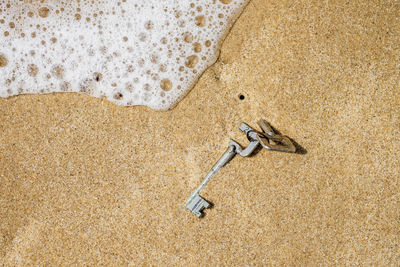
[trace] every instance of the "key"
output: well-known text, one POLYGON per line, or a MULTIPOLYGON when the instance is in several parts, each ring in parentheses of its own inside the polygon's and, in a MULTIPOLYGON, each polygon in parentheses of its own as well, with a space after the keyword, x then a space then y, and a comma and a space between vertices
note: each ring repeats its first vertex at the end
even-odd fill
POLYGON ((235 148, 233 145, 229 145, 229 146, 225 153, 221 157, 218 161, 211 169, 203 181, 200 185, 192 194, 186 204, 185 207, 191 211, 195 215, 198 217, 202 217, 202 211, 207 208, 208 208, 212 205, 199 195, 201 190, 211 179, 218 171, 220 169, 228 163, 236 154, 235 148))
POLYGON ((200 192, 222 167, 223 167, 238 154, 243 157, 247 157, 254 153, 254 152, 260 144, 266 149, 285 152, 295 152, 295 148, 289 138, 276 134, 268 123, 260 119, 259 124, 263 132, 260 132, 255 130, 245 123, 241 123, 240 130, 245 133, 250 143, 245 149, 240 144, 231 139, 228 148, 208 173, 200 185, 191 195, 185 204, 185 208, 192 212, 196 217, 203 217, 203 210, 212 207, 211 203, 200 196, 200 192))
POLYGON ((243 149, 240 144, 233 140, 232 139, 228 147, 228 148, 215 165, 211 169, 203 181, 200 185, 191 195, 186 203, 185 207, 198 217, 200 217, 203 215, 202 211, 207 208, 211 207, 211 203, 210 203, 200 196, 200 192, 217 172, 223 167, 237 154, 238 154, 244 157, 251 155, 256 148, 258 147, 259 143, 257 139, 257 131, 256 131, 246 124, 242 123, 239 129, 248 135, 247 136, 250 142, 249 146, 247 148, 243 149))

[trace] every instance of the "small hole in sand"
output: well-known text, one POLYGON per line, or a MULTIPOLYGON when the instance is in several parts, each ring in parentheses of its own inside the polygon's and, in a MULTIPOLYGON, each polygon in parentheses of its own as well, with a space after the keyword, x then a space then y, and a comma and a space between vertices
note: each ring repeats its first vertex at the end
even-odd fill
POLYGON ((242 94, 240 94, 239 97, 240 100, 244 100, 245 98, 246 97, 242 94))

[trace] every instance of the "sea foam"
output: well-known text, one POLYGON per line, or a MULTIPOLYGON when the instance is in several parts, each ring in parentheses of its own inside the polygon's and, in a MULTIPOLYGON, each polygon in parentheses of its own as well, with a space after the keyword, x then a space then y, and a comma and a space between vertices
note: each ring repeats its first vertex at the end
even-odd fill
POLYGON ((64 2, 60 1, 11 0, 0 2, 0 98, 21 94, 64 92, 80 92, 96 97, 103 97, 119 105, 143 105, 156 109, 168 109, 178 102, 207 68, 215 62, 218 56, 220 44, 229 28, 247 4, 248 0, 163 0, 79 1, 64 2))

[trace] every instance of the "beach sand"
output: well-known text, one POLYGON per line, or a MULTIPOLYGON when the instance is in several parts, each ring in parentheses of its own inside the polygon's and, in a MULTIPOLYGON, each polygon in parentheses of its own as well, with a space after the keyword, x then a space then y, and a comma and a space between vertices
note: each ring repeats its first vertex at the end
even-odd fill
POLYGON ((104 100, 76 94, 27 95, 0 100, 0 265, 98 265, 209 266, 278 265, 397 265, 400 261, 400 67, 400 5, 392 1, 275 1, 252 0, 225 40, 218 62, 207 70, 189 94, 171 111, 155 111, 142 107, 121 107, 104 100), (264 117, 277 129, 297 142, 303 148, 298 155, 261 150, 253 158, 236 157, 216 175, 201 193, 216 205, 206 211, 206 217, 199 219, 183 208, 184 203, 225 149, 231 137, 244 145, 249 143, 237 127, 243 121, 254 126, 260 117, 264 117))

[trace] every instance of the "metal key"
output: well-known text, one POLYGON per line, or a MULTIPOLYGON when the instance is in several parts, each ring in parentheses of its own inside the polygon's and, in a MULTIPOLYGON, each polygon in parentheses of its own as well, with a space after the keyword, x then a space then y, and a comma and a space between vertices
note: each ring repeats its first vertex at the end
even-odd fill
POLYGON ((199 195, 201 190, 211 179, 218 171, 221 168, 227 164, 236 154, 235 148, 233 145, 229 145, 228 149, 226 151, 218 161, 211 169, 203 181, 200 185, 192 194, 186 203, 185 207, 189 209, 192 213, 198 217, 202 217, 202 211, 207 208, 208 208, 212 205, 199 195))
POLYGON ((276 134, 271 127, 266 121, 261 119, 259 124, 263 132, 260 132, 255 130, 245 123, 241 124, 240 128, 246 135, 250 143, 244 150, 241 145, 235 141, 231 139, 228 148, 218 161, 210 170, 201 184, 191 195, 185 205, 185 207, 198 217, 203 215, 202 211, 207 208, 211 207, 211 203, 210 203, 200 196, 200 191, 222 167, 224 167, 237 153, 243 157, 250 156, 257 148, 260 144, 266 149, 285 152, 295 152, 295 147, 289 138, 276 134))

